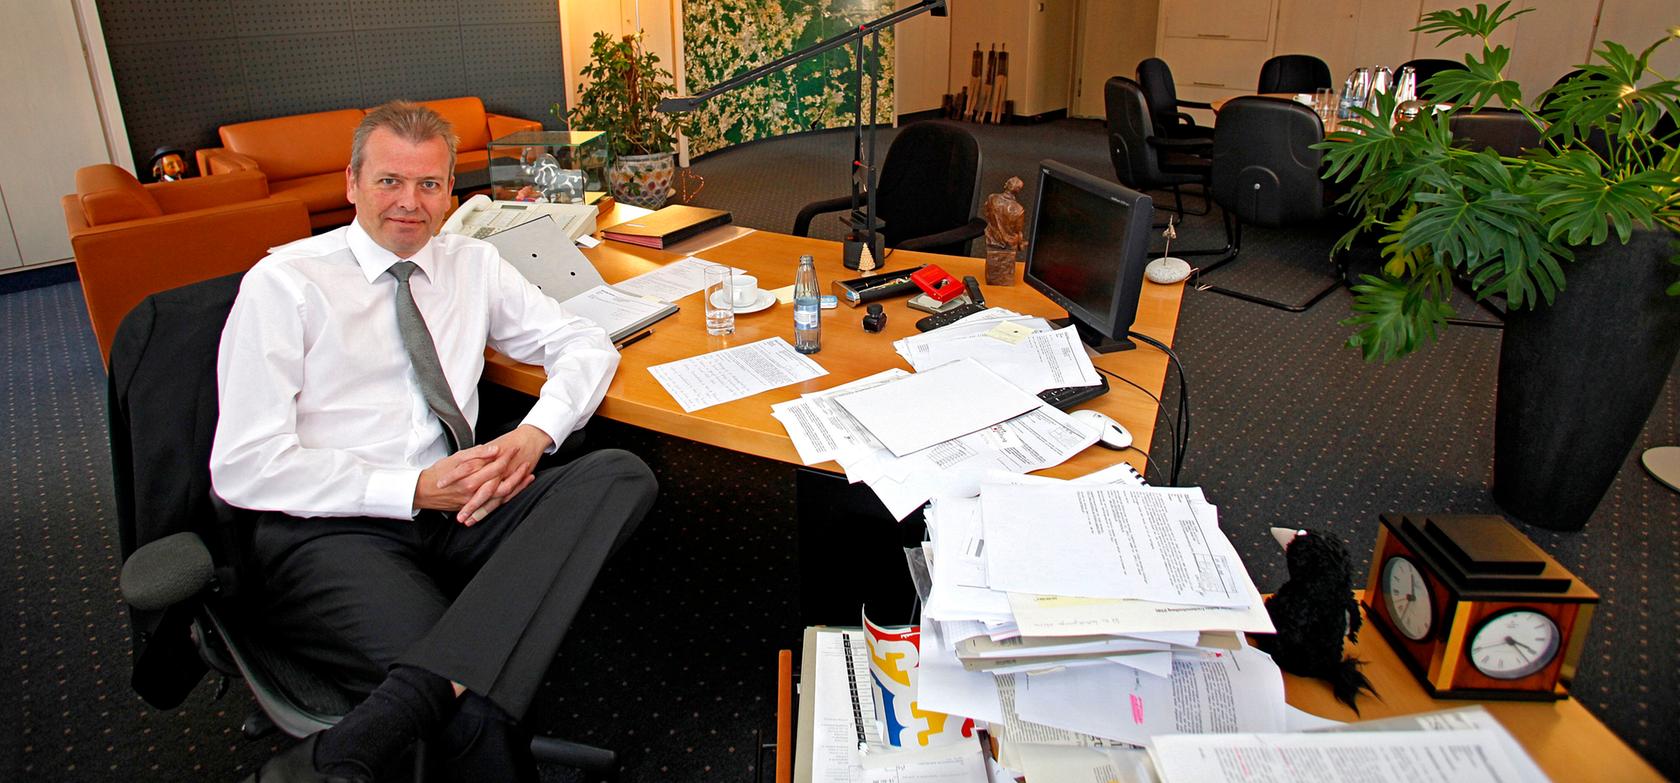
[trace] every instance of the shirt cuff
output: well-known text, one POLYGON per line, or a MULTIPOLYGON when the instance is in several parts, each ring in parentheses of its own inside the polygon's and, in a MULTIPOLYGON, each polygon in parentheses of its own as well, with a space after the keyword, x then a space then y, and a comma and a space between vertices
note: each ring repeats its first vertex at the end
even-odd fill
POLYGON ((413 518, 417 511, 413 506, 421 470, 406 469, 378 469, 371 471, 363 500, 366 514, 374 517, 398 519, 413 518))
POLYGON ((551 438, 552 444, 545 450, 545 454, 552 454, 578 426, 581 422, 570 407, 556 400, 545 398, 538 398, 522 422, 540 429, 551 438))

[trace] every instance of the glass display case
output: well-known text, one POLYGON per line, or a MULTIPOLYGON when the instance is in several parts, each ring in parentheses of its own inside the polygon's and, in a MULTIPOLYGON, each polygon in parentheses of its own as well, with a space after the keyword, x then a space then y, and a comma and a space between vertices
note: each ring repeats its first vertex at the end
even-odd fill
POLYGON ((605 131, 522 131, 491 141, 488 146, 491 195, 495 200, 541 201, 552 203, 594 203, 606 194, 605 171, 609 158, 605 131))

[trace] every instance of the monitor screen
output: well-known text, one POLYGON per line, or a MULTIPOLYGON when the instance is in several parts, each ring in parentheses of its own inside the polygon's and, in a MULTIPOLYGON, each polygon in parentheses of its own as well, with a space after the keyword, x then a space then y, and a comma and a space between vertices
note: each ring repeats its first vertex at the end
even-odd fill
POLYGON ((1023 277, 1026 283, 1066 309, 1083 340, 1101 353, 1135 347, 1126 335, 1135 317, 1147 259, 1148 238, 1154 212, 1151 197, 1047 159, 1040 164, 1039 184, 1023 277))

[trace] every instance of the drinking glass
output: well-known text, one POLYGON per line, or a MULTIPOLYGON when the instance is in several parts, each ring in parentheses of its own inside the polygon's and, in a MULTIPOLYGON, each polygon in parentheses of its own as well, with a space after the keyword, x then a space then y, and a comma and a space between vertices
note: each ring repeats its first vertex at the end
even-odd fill
POLYGON ((712 335, 728 335, 733 333, 735 328, 734 318, 733 293, 731 283, 731 268, 723 265, 714 265, 703 268, 703 297, 707 334, 712 335))

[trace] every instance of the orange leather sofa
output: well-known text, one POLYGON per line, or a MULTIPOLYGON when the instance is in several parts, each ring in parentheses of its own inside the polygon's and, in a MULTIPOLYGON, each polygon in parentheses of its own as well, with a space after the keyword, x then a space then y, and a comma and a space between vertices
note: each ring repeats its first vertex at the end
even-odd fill
POLYGON ((253 171, 142 185, 131 173, 112 164, 85 167, 76 172, 76 192, 61 199, 76 266, 102 359, 108 362, 111 342, 122 318, 147 295, 199 281, 246 270, 267 254, 268 248, 310 235, 309 214, 302 201, 290 196, 271 195, 263 172, 253 171))
MULTIPOLYGON (((267 175, 271 192, 296 196, 309 208, 311 226, 321 229, 349 223, 355 213, 346 198, 344 172, 348 165, 353 132, 366 112, 360 108, 289 116, 220 126, 219 134, 224 147, 198 150, 199 171, 208 175, 256 169, 267 175)), ((539 122, 489 113, 477 96, 423 101, 451 123, 458 138, 457 165, 473 165, 487 160, 489 141, 515 132, 542 129, 539 122)))

